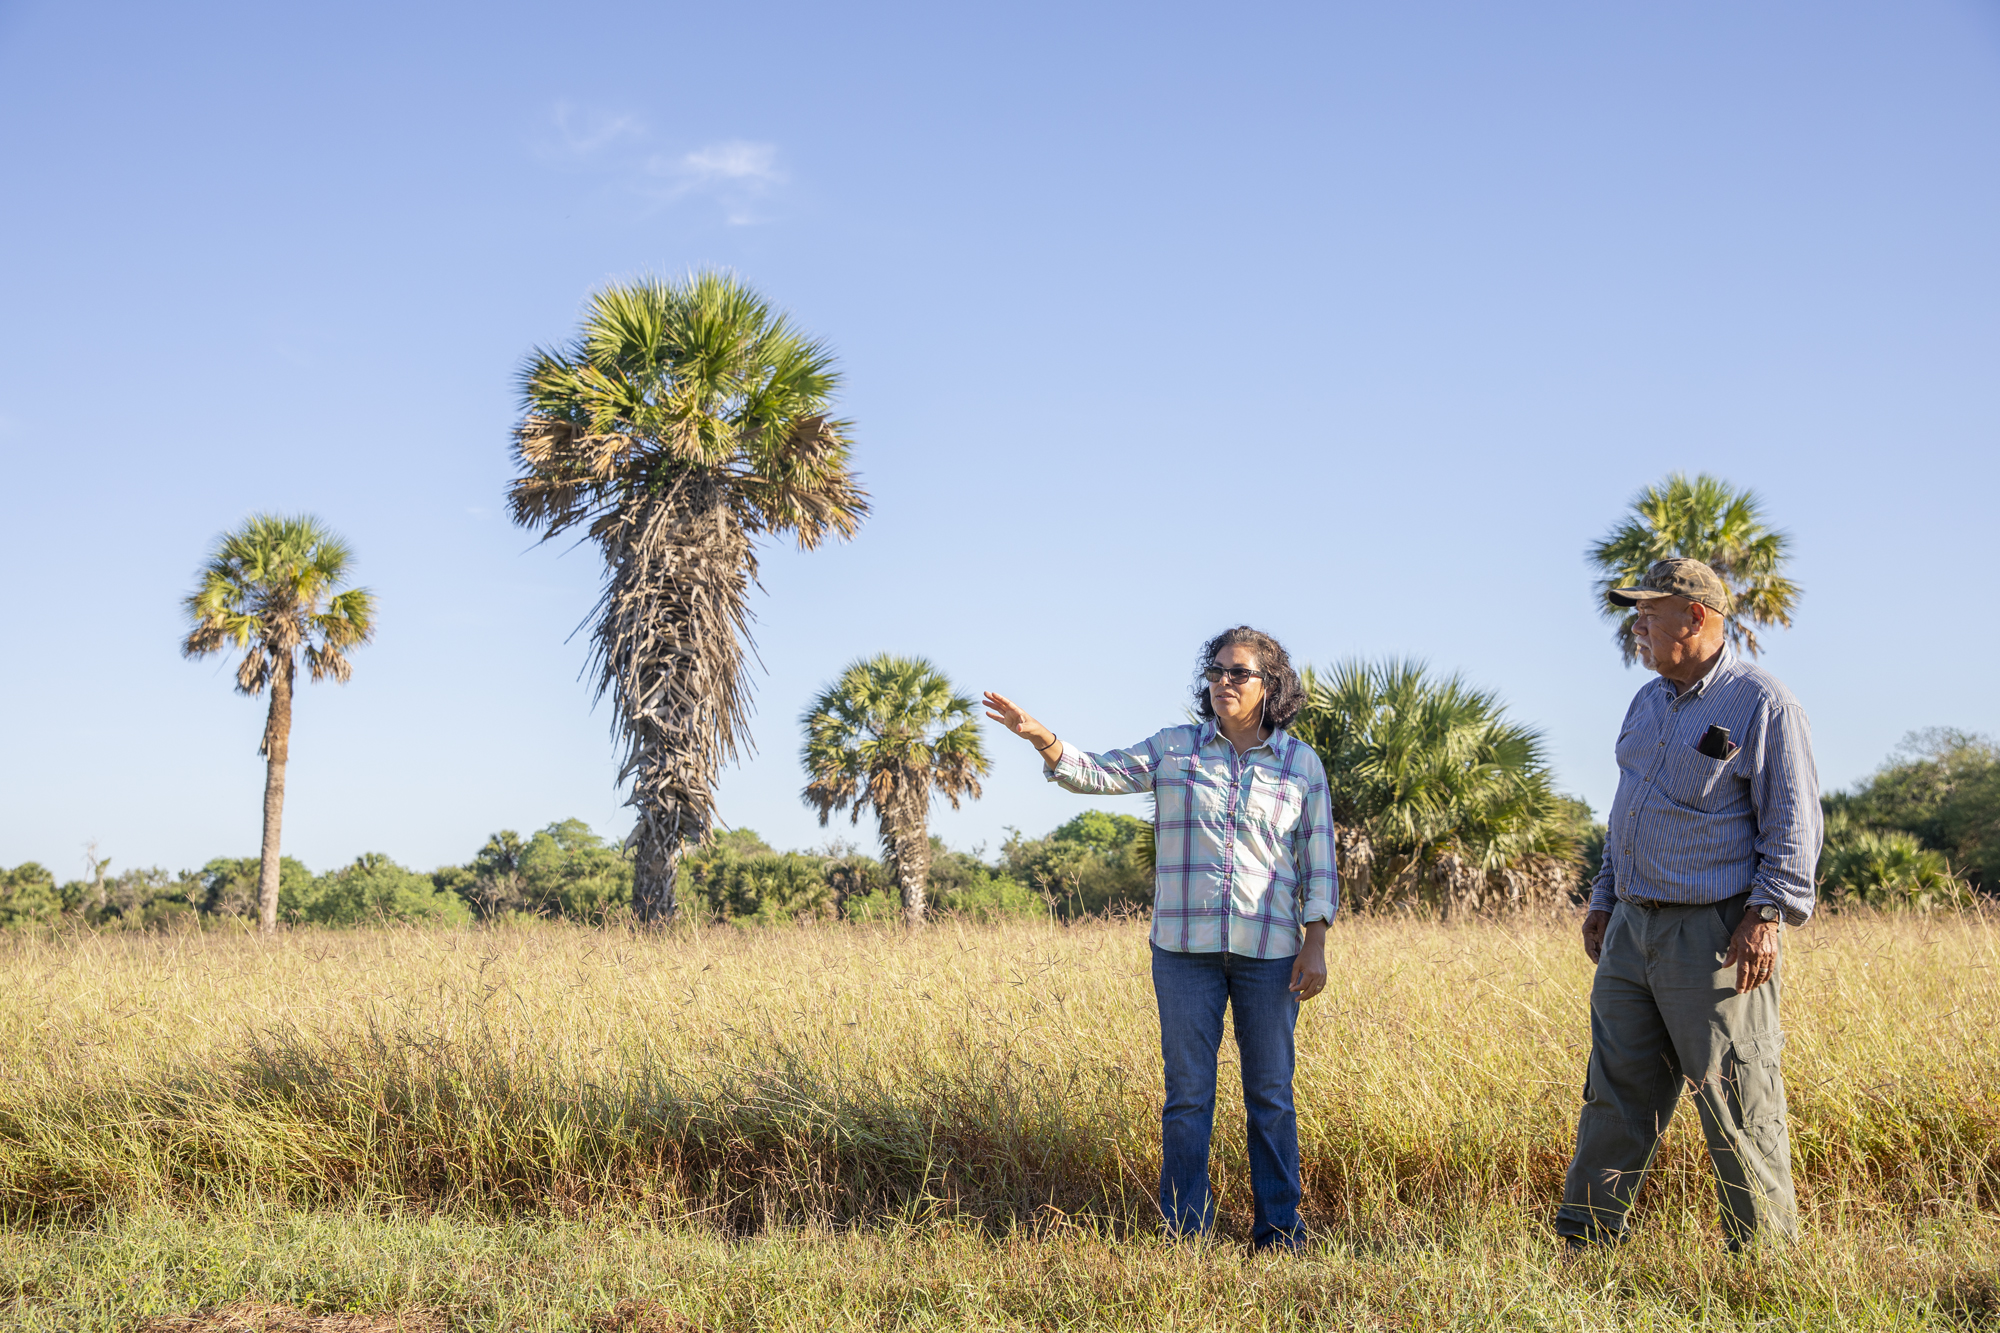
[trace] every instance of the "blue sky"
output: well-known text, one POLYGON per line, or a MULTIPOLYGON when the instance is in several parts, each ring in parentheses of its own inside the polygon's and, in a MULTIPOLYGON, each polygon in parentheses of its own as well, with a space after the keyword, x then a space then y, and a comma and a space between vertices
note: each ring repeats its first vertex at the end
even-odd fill
MULTIPOLYGON (((873 519, 845 548, 765 553, 754 755, 724 779, 722 815, 787 846, 825 838, 798 797, 798 712, 847 661, 882 650, 930 655, 967 689, 1000 688, 1086 748, 1128 743, 1179 717, 1196 644, 1237 620, 1271 629, 1304 661, 1409 654, 1493 688, 1547 735, 1561 783, 1603 809, 1615 781, 1609 746, 1634 687, 1593 607, 1583 553, 1639 487, 1679 468, 1754 487, 1795 542, 1800 621, 1764 657, 1807 704, 1827 787, 1861 778, 1913 727, 1999 729, 1988 569, 2000 447, 2000 6, 1957 0, 1856 3, 843 6, 225 5, 0 4, 0 453, 7 463, 0 588, 0 865, 33 858, 74 876, 88 841, 119 865, 191 866, 258 845, 261 705, 232 694, 226 665, 181 660, 179 602, 214 535, 255 510, 312 511, 350 538, 382 619, 348 686, 306 689, 294 734, 286 849, 319 869, 377 849, 420 868, 468 858, 490 831, 574 817, 623 833, 607 711, 592 711, 576 626, 600 579, 591 552, 538 548, 503 515, 516 370, 531 347, 566 337, 593 287, 632 275, 730 267, 838 349, 873 519)), ((996 732, 986 798, 935 822, 960 847, 1048 829, 1083 805, 1043 784, 1028 746, 996 732)))

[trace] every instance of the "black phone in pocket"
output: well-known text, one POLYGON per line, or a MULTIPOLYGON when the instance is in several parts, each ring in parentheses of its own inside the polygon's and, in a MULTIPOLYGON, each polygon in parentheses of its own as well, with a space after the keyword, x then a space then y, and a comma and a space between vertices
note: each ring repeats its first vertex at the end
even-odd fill
POLYGON ((1736 753, 1740 747, 1731 742, 1729 729, 1719 725, 1711 725, 1694 748, 1699 753, 1706 757, 1717 760, 1726 760, 1736 753))

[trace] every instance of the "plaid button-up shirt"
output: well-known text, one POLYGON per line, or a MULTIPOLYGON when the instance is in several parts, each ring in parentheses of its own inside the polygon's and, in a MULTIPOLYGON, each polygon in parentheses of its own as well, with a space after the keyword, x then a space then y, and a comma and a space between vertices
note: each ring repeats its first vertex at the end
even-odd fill
POLYGON ((1067 745, 1048 779, 1081 794, 1154 793, 1156 803, 1153 944, 1175 952, 1228 952, 1260 958, 1290 957, 1300 950, 1305 923, 1332 920, 1337 909, 1337 883, 1329 789, 1320 759, 1310 747, 1279 730, 1241 757, 1212 721, 1166 728, 1134 747, 1092 755, 1067 745))
POLYGON ((1750 904, 1777 906, 1790 924, 1802 924, 1815 908, 1815 867, 1824 828, 1808 723, 1800 703, 1773 675, 1727 649, 1701 680, 1677 695, 1671 682, 1657 677, 1639 690, 1628 710, 1615 748, 1620 778, 1608 825, 1601 868, 1591 894, 1590 909, 1611 911, 1617 898, 1698 906, 1748 892, 1750 904), (1695 749, 1711 725, 1727 727, 1734 748, 1725 759, 1712 758, 1695 749))

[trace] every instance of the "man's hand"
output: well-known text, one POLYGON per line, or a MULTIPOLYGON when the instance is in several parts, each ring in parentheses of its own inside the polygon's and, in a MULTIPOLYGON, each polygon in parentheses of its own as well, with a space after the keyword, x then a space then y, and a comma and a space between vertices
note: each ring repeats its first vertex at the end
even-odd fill
POLYGON ((1595 965, 1600 959, 1604 939, 1612 913, 1600 910, 1592 910, 1587 913, 1582 925, 1582 937, 1584 949, 1591 962, 1595 965))
POLYGON ((1736 929, 1722 961, 1725 968, 1733 964, 1737 967, 1736 989, 1739 994, 1748 992, 1769 981, 1774 974, 1779 955, 1780 923, 1763 921, 1754 910, 1747 912, 1736 929))
POLYGON ((1304 943, 1296 957, 1292 971, 1289 989, 1301 1003, 1311 999, 1324 989, 1328 975, 1324 954, 1324 944, 1328 923, 1317 921, 1306 926, 1304 943))

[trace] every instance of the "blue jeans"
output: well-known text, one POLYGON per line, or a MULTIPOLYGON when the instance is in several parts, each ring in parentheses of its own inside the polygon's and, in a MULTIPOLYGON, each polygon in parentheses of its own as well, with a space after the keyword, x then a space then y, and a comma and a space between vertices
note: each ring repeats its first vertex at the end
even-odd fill
POLYGON ((1253 1246, 1296 1243, 1301 1195, 1296 1117, 1293 1098, 1294 1032, 1299 1003, 1288 989, 1294 958, 1260 959, 1228 952, 1186 953, 1165 950, 1152 947, 1152 972, 1160 1016, 1165 1075, 1160 1206, 1169 1233, 1203 1234, 1211 1227, 1214 1211, 1207 1171, 1216 1095, 1216 1069, 1226 1004, 1232 1011, 1241 1064, 1254 1212, 1253 1246))

